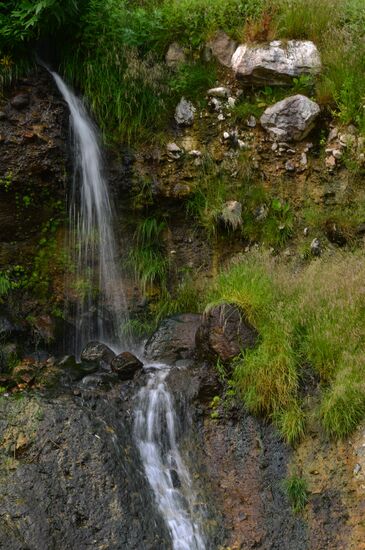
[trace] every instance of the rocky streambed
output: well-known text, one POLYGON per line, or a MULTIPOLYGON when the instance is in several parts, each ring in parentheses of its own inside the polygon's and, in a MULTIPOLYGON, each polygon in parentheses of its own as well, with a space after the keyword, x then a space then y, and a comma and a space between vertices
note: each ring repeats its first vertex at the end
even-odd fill
MULTIPOLYGON (((54 367, 58 380, 57 389, 2 396, 0 400, 0 464, 0 547, 9 550, 85 549, 90 548, 121 549, 173 549, 171 537, 147 480, 134 434, 135 419, 140 390, 146 386, 152 371, 135 362, 135 369, 131 368, 131 354, 126 363, 128 376, 112 353, 107 357, 104 346, 97 364, 94 345, 89 348, 95 354, 78 367, 69 360, 54 367), (110 370, 109 363, 114 361, 114 375, 110 370)), ((320 441, 313 433, 296 454, 286 446, 271 425, 249 415, 234 401, 223 400, 217 407, 215 397, 225 393, 214 370, 200 360, 196 360, 199 322, 193 330, 190 316, 181 316, 165 321, 146 347, 147 354, 156 354, 159 345, 162 358, 169 354, 171 367, 165 380, 178 420, 177 439, 181 455, 190 473, 208 549, 228 548, 241 549, 259 548, 264 549, 360 548, 359 504, 351 494, 351 482, 343 459, 346 449, 320 441), (303 515, 294 515, 282 483, 295 462, 315 482, 307 510, 303 515), (351 522, 358 526, 350 529, 351 522)), ((215 349, 228 349, 233 335, 224 332, 214 341, 215 349)), ((179 478, 173 482, 179 487, 179 478)))

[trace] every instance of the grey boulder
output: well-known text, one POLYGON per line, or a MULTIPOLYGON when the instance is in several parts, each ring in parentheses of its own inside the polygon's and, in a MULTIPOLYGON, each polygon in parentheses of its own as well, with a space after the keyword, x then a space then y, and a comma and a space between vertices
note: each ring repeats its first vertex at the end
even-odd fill
POLYGON ((194 118, 196 110, 192 103, 184 98, 182 98, 176 108, 175 113, 175 120, 178 125, 187 126, 191 126, 194 122, 194 118))
POLYGON ((273 138, 283 141, 299 141, 306 137, 309 132, 313 129, 316 119, 320 113, 320 108, 317 103, 300 94, 298 94, 284 99, 271 106, 266 109, 260 119, 260 122, 264 129, 268 131, 273 138))
POLYGON ((232 57, 232 68, 238 78, 248 85, 284 85, 291 84, 293 78, 303 75, 316 74, 321 71, 321 62, 319 53, 314 43, 310 41, 289 40, 289 42, 275 41, 265 44, 259 44, 255 45, 245 44, 239 46, 234 53, 232 57))

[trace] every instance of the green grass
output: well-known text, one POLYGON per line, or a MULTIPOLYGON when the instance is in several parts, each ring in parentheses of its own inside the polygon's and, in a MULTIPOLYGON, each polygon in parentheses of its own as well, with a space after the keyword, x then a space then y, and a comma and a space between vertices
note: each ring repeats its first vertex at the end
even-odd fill
POLYGON ((213 304, 224 301, 238 305, 244 310, 249 320, 257 329, 260 335, 259 345, 235 360, 234 378, 236 387, 248 410, 255 414, 262 414, 273 419, 287 442, 293 444, 299 441, 310 418, 310 411, 302 403, 300 384, 307 365, 311 366, 319 382, 320 398, 314 409, 315 417, 319 419, 325 433, 334 438, 340 438, 349 434, 365 416, 365 368, 363 360, 363 351, 365 343, 365 316, 363 274, 365 267, 365 255, 361 252, 333 253, 327 258, 318 259, 303 267, 300 272, 292 272, 284 262, 261 251, 250 254, 226 271, 220 274, 210 291, 208 301, 213 304))
POLYGON ((358 125, 361 131, 365 133, 365 113, 363 108, 365 95, 365 83, 362 76, 365 70, 365 7, 362 0, 339 0, 334 7, 333 0, 279 0, 275 7, 274 23, 277 29, 278 36, 285 38, 307 39, 312 40, 318 45, 323 63, 323 72, 317 79, 317 98, 321 103, 333 105, 340 120, 343 124, 352 122, 358 125))
POLYGON ((297 514, 303 511, 308 502, 308 489, 306 480, 304 478, 293 475, 285 480, 283 484, 284 488, 292 507, 293 512, 297 514))

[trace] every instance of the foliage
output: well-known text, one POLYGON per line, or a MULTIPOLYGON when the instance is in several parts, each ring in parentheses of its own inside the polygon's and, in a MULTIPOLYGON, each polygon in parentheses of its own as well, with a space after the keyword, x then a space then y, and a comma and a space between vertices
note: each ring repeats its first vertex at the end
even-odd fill
POLYGON ((300 513, 304 509, 308 502, 308 491, 307 482, 304 478, 292 475, 286 479, 283 484, 285 490, 292 506, 293 513, 300 513))
POLYGON ((169 88, 177 96, 183 96, 188 99, 193 101, 197 101, 204 96, 207 90, 213 86, 216 79, 216 66, 212 63, 205 63, 198 61, 200 62, 189 63, 185 63, 179 66, 174 74, 169 78, 169 88))
POLYGON ((5 272, 0 272, 0 301, 2 296, 4 296, 8 293, 11 288, 11 283, 9 279, 9 275, 5 272))
POLYGON ((134 269, 136 278, 141 286, 144 295, 148 289, 157 284, 165 289, 168 266, 168 261, 165 256, 164 246, 162 239, 162 235, 166 228, 166 222, 157 220, 156 218, 151 217, 145 219, 139 223, 134 235, 134 245, 130 253, 129 262, 134 269))
POLYGON ((360 252, 344 254, 338 251, 329 258, 316 260, 304 267, 300 273, 291 273, 288 266, 263 251, 250 254, 219 275, 208 296, 213 304, 225 301, 236 304, 244 310, 249 320, 257 329, 261 337, 259 345, 236 359, 234 375, 235 384, 248 409, 253 413, 269 415, 278 426, 286 441, 292 444, 299 440, 309 419, 309 413, 300 401, 300 382, 307 364, 311 366, 319 380, 322 398, 314 411, 326 433, 332 437, 343 437, 352 431, 365 415, 365 394, 363 356, 362 352, 365 341, 365 312, 362 274, 365 266, 365 256, 360 252))

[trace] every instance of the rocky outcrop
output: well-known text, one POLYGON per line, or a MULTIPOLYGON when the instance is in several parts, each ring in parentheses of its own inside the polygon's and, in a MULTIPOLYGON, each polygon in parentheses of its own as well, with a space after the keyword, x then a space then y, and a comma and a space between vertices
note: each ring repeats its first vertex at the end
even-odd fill
POLYGON ((290 84, 293 78, 303 75, 309 75, 318 73, 321 68, 321 63, 319 53, 316 47, 312 42, 308 41, 289 40, 285 43, 281 41, 273 41, 267 44, 250 45, 248 44, 240 45, 234 53, 232 57, 232 67, 238 78, 246 84, 253 85, 283 85, 290 84))
POLYGON ((273 138, 283 141, 299 141, 305 138, 313 128, 317 117, 320 113, 320 109, 317 103, 298 93, 297 95, 286 98, 267 108, 260 119, 261 125, 270 133, 273 138))
POLYGON ((133 378, 135 374, 143 369, 143 364, 136 356, 129 352, 122 352, 122 353, 113 358, 111 362, 111 368, 113 372, 115 372, 120 380, 129 380, 133 378))
POLYGON ((170 364, 175 363, 180 360, 189 360, 194 357, 195 349, 195 336, 202 319, 201 315, 193 314, 183 314, 171 317, 162 321, 156 332, 150 337, 145 346, 145 354, 148 359, 154 361, 159 360, 170 364))
POLYGON ((222 362, 227 363, 245 349, 253 347, 256 343, 258 336, 257 332, 252 325, 248 322, 243 313, 236 306, 229 304, 224 304, 212 308, 203 316, 203 321, 196 334, 196 341, 197 353, 200 358, 215 361, 219 358, 222 362))

